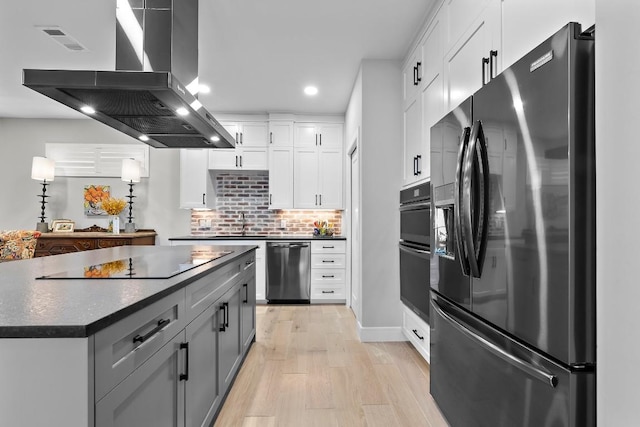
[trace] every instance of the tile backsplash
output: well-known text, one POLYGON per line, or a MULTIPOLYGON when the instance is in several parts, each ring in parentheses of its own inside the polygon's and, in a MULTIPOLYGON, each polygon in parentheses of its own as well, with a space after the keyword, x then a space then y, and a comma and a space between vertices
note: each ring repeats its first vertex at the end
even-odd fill
POLYGON ((330 210, 272 210, 268 209, 269 185, 268 171, 258 171, 256 172, 231 172, 219 173, 215 174, 216 210, 208 211, 192 210, 191 219, 191 234, 197 236, 212 236, 237 235, 242 234, 243 226, 242 214, 244 213, 245 235, 299 235, 310 236, 313 231, 313 221, 318 220, 325 220, 333 224, 336 236, 342 234, 342 212, 330 210), (281 228, 283 219, 287 226, 281 228))

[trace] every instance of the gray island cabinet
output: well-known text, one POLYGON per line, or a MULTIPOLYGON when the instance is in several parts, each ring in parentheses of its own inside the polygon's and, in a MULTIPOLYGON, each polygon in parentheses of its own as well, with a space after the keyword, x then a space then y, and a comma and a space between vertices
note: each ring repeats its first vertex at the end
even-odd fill
POLYGON ((255 246, 207 247, 186 247, 123 247, 0 264, 0 346, 0 425, 102 426, 207 426, 212 424, 255 337, 255 246), (98 279, 78 279, 76 273, 113 262, 121 259, 126 270, 115 273, 115 277, 98 279), (224 251, 232 252, 212 261, 206 260, 224 251), (175 275, 173 263, 181 272, 175 275))

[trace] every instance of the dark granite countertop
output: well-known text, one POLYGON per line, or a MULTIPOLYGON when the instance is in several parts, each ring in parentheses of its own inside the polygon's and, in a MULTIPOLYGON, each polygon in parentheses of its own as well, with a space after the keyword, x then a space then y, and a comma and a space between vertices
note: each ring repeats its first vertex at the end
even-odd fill
POLYGON ((95 279, 35 279, 40 277, 77 269, 87 266, 136 257, 162 257, 179 261, 191 252, 192 246, 126 246, 0 263, 0 338, 42 338, 87 337, 125 317, 182 288, 256 248, 256 245, 220 246, 219 251, 234 251, 218 259, 204 263, 165 279, 125 278, 95 279))
POLYGON ((201 236, 182 236, 169 238, 170 241, 183 241, 187 240, 191 241, 214 240, 293 240, 295 241, 300 240, 310 241, 315 240, 346 240, 345 236, 318 237, 310 235, 307 236, 303 235, 244 235, 246 236, 238 235, 201 236))

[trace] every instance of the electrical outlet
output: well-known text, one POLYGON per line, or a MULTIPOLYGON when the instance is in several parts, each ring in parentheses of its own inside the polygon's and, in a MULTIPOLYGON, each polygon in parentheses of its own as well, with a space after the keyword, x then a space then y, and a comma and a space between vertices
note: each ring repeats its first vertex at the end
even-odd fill
POLYGON ((211 220, 209 219, 200 219, 199 222, 199 227, 202 228, 211 228, 211 220))
POLYGON ((280 227, 281 229, 285 229, 287 225, 287 221, 283 219, 280 222, 280 227))

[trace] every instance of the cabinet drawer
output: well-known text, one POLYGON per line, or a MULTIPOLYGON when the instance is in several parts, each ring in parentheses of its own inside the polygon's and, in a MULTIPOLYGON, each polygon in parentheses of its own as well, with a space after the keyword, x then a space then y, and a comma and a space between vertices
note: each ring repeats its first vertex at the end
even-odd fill
POLYGON ((98 332, 95 336, 95 397, 96 401, 100 399, 143 363, 185 327, 184 314, 184 289, 166 297, 98 332))
POLYGON ((208 306, 218 299, 232 286, 243 271, 243 265, 239 262, 234 262, 209 275, 205 276, 190 284, 186 288, 186 311, 185 318, 188 323, 209 307, 208 306))
POLYGON ((330 300, 341 299, 345 299, 345 288, 344 283, 340 284, 319 284, 321 285, 312 284, 311 291, 311 299, 313 300, 332 299, 330 300))
POLYGON ((410 309, 403 305, 403 329, 405 334, 409 340, 423 356, 429 362, 430 347, 429 349, 430 337, 430 329, 428 324, 414 314, 410 309))
POLYGON ((327 284, 345 284, 345 269, 328 269, 312 269, 311 276, 312 284, 326 285, 327 284))
POLYGON ((346 253, 346 241, 343 240, 339 241, 311 241, 311 247, 312 253, 316 254, 317 253, 321 254, 332 253, 346 253))
POLYGON ((312 268, 344 268, 346 258, 345 254, 312 254, 311 258, 312 260, 312 268))

